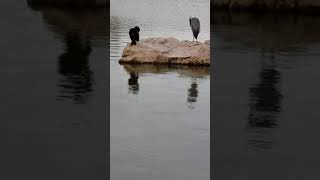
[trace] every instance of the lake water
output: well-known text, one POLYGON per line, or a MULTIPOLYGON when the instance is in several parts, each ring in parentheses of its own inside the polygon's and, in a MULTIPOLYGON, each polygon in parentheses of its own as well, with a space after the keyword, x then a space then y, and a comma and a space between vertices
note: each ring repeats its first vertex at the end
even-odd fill
POLYGON ((17 0, 2 0, 0 4, 1 14, 0 19, 2 37, 0 43, 1 47, 0 76, 1 85, 0 96, 1 101, 0 106, 1 121, 0 139, 1 145, 0 156, 2 169, 0 175, 0 179, 37 179, 41 180, 72 179, 105 179, 108 171, 107 148, 108 131, 107 124, 108 117, 106 111, 108 81, 107 76, 107 58, 106 45, 108 41, 108 18, 106 9, 77 11, 39 7, 33 10, 25 1, 17 0))
POLYGON ((320 17, 314 16, 290 15, 271 15, 236 13, 230 14, 218 11, 211 17, 213 22, 214 56, 215 61, 213 83, 213 143, 212 147, 213 167, 213 179, 222 180, 237 179, 241 180, 300 179, 319 179, 320 159, 320 145, 318 141, 320 134, 319 127, 320 87, 319 83, 320 77, 320 40, 319 27, 320 17))
POLYGON ((118 180, 128 179, 143 180, 171 179, 180 180, 209 179, 210 169, 210 67, 202 67, 171 66, 137 65, 121 65, 117 62, 121 57, 124 48, 130 40, 128 33, 130 28, 140 26, 140 39, 148 37, 175 37, 181 40, 193 40, 188 18, 193 15, 200 19, 201 29, 199 36, 199 41, 204 41, 210 39, 210 11, 209 0, 162 1, 150 0, 152 1, 142 0, 133 1, 125 0, 110 0, 110 12, 111 16, 110 23, 110 103, 111 107, 110 112, 111 117, 110 128, 110 148, 111 180, 118 180))

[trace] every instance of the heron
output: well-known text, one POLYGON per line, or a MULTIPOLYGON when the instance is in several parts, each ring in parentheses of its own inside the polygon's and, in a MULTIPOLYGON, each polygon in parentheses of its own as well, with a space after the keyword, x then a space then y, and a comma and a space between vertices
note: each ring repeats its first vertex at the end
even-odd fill
POLYGON ((193 33, 193 41, 194 43, 194 39, 195 37, 197 42, 197 38, 200 31, 200 20, 198 18, 194 17, 190 17, 189 20, 191 29, 193 33))

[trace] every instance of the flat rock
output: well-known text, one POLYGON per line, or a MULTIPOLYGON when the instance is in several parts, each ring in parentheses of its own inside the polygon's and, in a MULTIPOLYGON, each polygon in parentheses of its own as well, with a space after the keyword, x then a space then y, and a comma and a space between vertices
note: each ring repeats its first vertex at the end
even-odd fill
POLYGON ((119 61, 119 63, 138 64, 172 64, 195 65, 203 65, 210 66, 210 45, 207 40, 206 43, 186 41, 180 41, 177 39, 170 37, 162 37, 160 38, 147 38, 142 40, 135 45, 131 46, 129 42, 123 51, 122 57, 119 61))

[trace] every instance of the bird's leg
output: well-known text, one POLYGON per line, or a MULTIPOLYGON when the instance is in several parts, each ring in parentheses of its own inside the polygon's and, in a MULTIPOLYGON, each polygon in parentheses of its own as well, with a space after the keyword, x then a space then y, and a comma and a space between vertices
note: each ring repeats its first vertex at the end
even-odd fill
POLYGON ((193 43, 194 41, 194 36, 193 38, 193 43))

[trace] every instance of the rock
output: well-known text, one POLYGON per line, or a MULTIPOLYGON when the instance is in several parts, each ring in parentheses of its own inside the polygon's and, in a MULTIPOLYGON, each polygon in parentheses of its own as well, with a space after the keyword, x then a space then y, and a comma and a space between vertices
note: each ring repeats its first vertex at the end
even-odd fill
POLYGON ((308 12, 320 9, 320 1, 318 0, 258 0, 260 1, 254 0, 214 0, 210 5, 214 7, 212 8, 233 9, 242 9, 248 11, 246 10, 267 11, 299 11, 308 12))
POLYGON ((195 65, 203 65, 210 66, 210 45, 204 43, 198 42, 184 41, 180 41, 171 37, 166 38, 147 38, 142 40, 138 42, 136 46, 131 46, 129 42, 127 46, 123 51, 122 57, 119 61, 119 63, 139 64, 172 64, 195 65))
POLYGON ((285 14, 281 13, 270 16, 270 14, 256 14, 237 12, 230 13, 226 11, 216 11, 211 17, 214 21, 214 27, 217 29, 233 29, 225 33, 216 33, 214 37, 219 40, 219 44, 222 46, 228 46, 228 49, 237 51, 242 48, 254 49, 258 49, 262 52, 272 52, 301 53, 307 51, 309 46, 320 41, 320 19, 313 16, 308 16, 302 15, 297 16, 294 14, 285 14), (248 37, 248 31, 250 35, 248 37), (235 38, 229 38, 231 37, 237 37, 235 38))
POLYGON ((39 6, 51 6, 66 7, 81 8, 96 7, 100 7, 105 8, 109 6, 110 0, 27 0, 28 5, 31 7, 36 8, 39 6))
POLYGON ((109 8, 98 8, 93 10, 91 9, 72 10, 60 8, 43 7, 39 7, 36 11, 40 13, 42 19, 46 24, 49 30, 59 34, 58 38, 60 37, 64 37, 64 34, 68 32, 76 32, 80 34, 84 34, 91 37, 95 39, 104 39, 109 37, 109 18, 107 13, 109 8))

